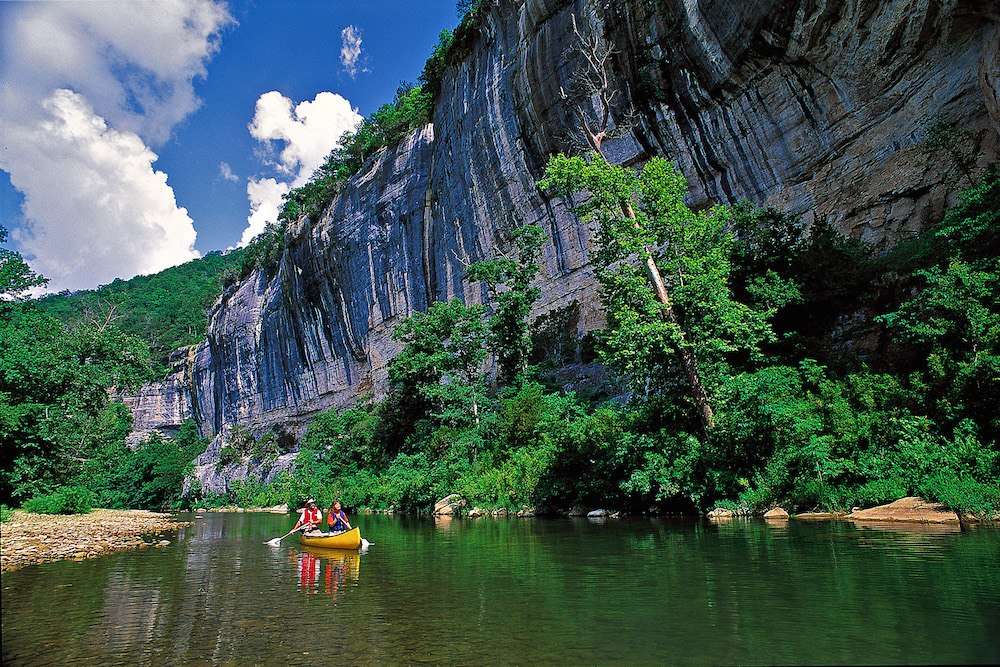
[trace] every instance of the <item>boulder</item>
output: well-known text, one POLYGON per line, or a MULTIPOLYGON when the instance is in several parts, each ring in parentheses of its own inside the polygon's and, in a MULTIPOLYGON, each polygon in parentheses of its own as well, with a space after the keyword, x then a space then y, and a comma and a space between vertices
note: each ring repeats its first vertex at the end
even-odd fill
POLYGON ((716 508, 707 514, 708 518, 717 519, 727 519, 732 518, 736 515, 734 511, 726 508, 716 508))
POLYGON ((458 494, 450 494, 436 503, 433 512, 434 515, 454 515, 456 511, 466 505, 466 500, 458 494))
POLYGON ((781 507, 777 507, 768 511, 763 515, 765 519, 786 520, 789 518, 789 513, 781 507))
POLYGON ((793 518, 797 520, 825 520, 840 519, 845 515, 841 512, 807 512, 803 513, 795 514, 793 518))
POLYGON ((958 514, 939 503, 931 503, 919 497, 905 497, 888 504, 863 510, 854 511, 844 517, 853 521, 894 521, 928 523, 959 523, 958 514))

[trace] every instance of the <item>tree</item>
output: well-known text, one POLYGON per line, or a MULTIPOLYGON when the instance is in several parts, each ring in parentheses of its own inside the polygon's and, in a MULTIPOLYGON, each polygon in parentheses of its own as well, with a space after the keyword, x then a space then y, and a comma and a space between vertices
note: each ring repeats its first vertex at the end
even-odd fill
POLYGON ((486 357, 485 340, 484 307, 479 305, 465 307, 457 298, 449 302, 435 302, 426 313, 417 313, 401 322, 394 330, 394 339, 404 342, 404 348, 392 361, 389 368, 389 377, 394 390, 404 388, 427 405, 429 413, 443 423, 462 424, 470 414, 476 426, 480 423, 479 397, 482 393, 482 363, 486 357))
MULTIPOLYGON (((19 253, 0 247, 0 300, 6 297, 16 299, 22 298, 23 293, 30 288, 47 284, 49 280, 33 272, 19 253)), ((4 227, 0 225, 0 244, 7 242, 8 232, 4 227)))
POLYGON ((720 378, 728 355, 738 352, 758 356, 760 343, 773 337, 768 320, 777 306, 750 306, 735 299, 729 283, 733 235, 726 229, 730 211, 723 206, 695 213, 682 203, 687 188, 684 178, 665 159, 653 158, 638 173, 597 159, 570 158, 560 155, 550 161, 542 187, 556 187, 569 192, 586 191, 590 197, 573 211, 595 225, 595 260, 609 327, 604 358, 639 396, 670 392, 676 383, 676 363, 682 367, 706 435, 713 425, 712 412, 701 376, 707 370, 710 378, 720 378), (659 280, 656 291, 649 288, 652 268, 659 280))
POLYGON ((489 321, 489 349, 496 355, 501 378, 506 382, 512 382, 517 375, 526 371, 531 349, 528 318, 533 305, 540 295, 540 288, 531 286, 540 268, 537 263, 543 240, 543 232, 536 224, 516 229, 513 234, 517 255, 516 259, 507 256, 471 264, 468 273, 470 280, 485 282, 493 304, 493 313, 489 321))
POLYGON ((0 416, 0 448, 3 454, 0 469, 0 497, 23 499, 68 483, 87 472, 90 462, 107 449, 109 440, 124 438, 122 424, 131 422, 126 410, 109 406, 109 393, 117 388, 134 387, 150 375, 148 348, 140 339, 120 333, 114 326, 100 327, 91 323, 81 323, 70 329, 31 303, 0 303, 0 416))
POLYGON ((972 417, 987 429, 987 438, 1000 434, 1000 419, 995 408, 1000 376, 1000 259, 984 260, 979 270, 959 258, 953 258, 946 268, 936 267, 914 273, 926 282, 919 294, 894 312, 877 318, 888 325, 900 339, 922 351, 927 365, 912 379, 927 392, 928 403, 935 405, 939 413, 939 423, 954 425, 963 418, 972 417))
MULTIPOLYGON (((679 326, 670 295, 659 269, 649 250, 640 242, 646 233, 640 226, 630 197, 633 193, 615 176, 615 167, 608 162, 602 151, 602 142, 610 136, 614 92, 611 86, 610 61, 612 53, 596 35, 584 35, 578 30, 574 14, 573 25, 578 51, 585 64, 575 75, 575 99, 598 100, 599 109, 590 111, 563 90, 563 99, 570 102, 587 145, 592 149, 595 162, 603 163, 609 169, 602 175, 592 170, 591 175, 597 178, 594 185, 602 181, 611 188, 606 190, 603 205, 607 213, 617 209, 627 226, 633 227, 632 239, 641 243, 630 251, 640 254, 648 286, 660 306, 657 310, 664 326, 672 332, 671 337, 676 338, 675 348, 706 438, 714 426, 714 413, 702 381, 695 349, 684 341, 685 333, 679 326)), ((578 189, 573 163, 564 161, 554 164, 550 161, 545 182, 569 190, 578 189)), ((614 223, 610 217, 602 216, 608 225, 605 237, 612 247, 618 244, 612 238, 620 235, 621 225, 614 223)))

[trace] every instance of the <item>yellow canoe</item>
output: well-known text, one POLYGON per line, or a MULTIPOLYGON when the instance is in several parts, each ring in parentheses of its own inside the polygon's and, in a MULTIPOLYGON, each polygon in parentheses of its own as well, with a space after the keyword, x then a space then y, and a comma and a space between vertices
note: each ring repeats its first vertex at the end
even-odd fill
POLYGON ((310 547, 340 549, 359 549, 361 542, 360 529, 356 527, 346 531, 318 536, 307 536, 299 533, 299 541, 301 545, 310 547))

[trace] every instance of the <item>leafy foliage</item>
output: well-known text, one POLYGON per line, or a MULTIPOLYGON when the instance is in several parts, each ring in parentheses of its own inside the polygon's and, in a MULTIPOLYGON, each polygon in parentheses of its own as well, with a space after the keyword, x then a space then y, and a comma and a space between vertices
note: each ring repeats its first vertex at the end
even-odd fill
POLYGON ((396 389, 405 387, 425 406, 427 411, 442 423, 458 425, 479 421, 479 408, 484 394, 482 374, 482 364, 486 355, 482 306, 465 306, 456 299, 448 303, 436 302, 427 313, 417 313, 396 327, 394 338, 405 343, 404 349, 391 362, 389 370, 390 381, 396 389))
POLYGON ((155 433, 133 450, 121 444, 113 450, 112 456, 104 461, 105 469, 95 475, 90 485, 96 490, 101 506, 120 509, 137 508, 167 509, 182 504, 181 491, 184 477, 190 473, 193 459, 204 450, 207 444, 198 434, 193 421, 187 420, 182 426, 176 440, 167 440, 155 433))
POLYGON ((501 378, 506 383, 512 382, 518 374, 526 372, 531 349, 528 318, 533 305, 541 295, 541 290, 532 284, 539 270, 538 261, 543 241, 543 233, 540 227, 531 224, 514 231, 513 238, 517 253, 517 258, 506 257, 474 263, 469 268, 469 280, 485 282, 491 298, 493 313, 489 322, 489 348, 496 356, 501 378))
POLYGON ((216 252, 153 275, 136 277, 127 281, 118 280, 96 289, 47 296, 38 300, 40 308, 71 327, 79 322, 95 325, 111 324, 125 334, 142 339, 149 344, 152 357, 161 360, 178 347, 195 344, 204 338, 207 327, 206 312, 221 294, 226 275, 234 276, 245 256, 245 250, 238 250, 225 254, 216 252))
POLYGON ((24 499, 49 492, 75 476, 84 473, 91 458, 127 433, 130 420, 127 409, 119 404, 109 404, 108 391, 114 388, 135 387, 150 376, 148 348, 140 339, 122 333, 114 327, 83 323, 68 328, 33 304, 0 304, 0 338, 5 342, 0 348, 0 440, 3 456, 0 480, 2 498, 24 499))
MULTIPOLYGON (((767 320, 787 301, 776 288, 768 291, 771 303, 765 306, 737 301, 729 284, 734 237, 727 227, 731 213, 721 206, 695 214, 682 203, 687 187, 684 179, 668 162, 654 157, 639 173, 600 160, 560 156, 551 159, 542 187, 555 187, 568 192, 586 191, 589 197, 573 211, 594 225, 598 278, 609 324, 603 357, 638 397, 659 393, 675 394, 678 355, 683 348, 694 348, 702 370, 717 384, 725 373, 727 356, 740 352, 759 358, 759 345, 774 338, 767 320), (666 306, 647 283, 646 261, 655 262, 666 284, 677 316, 672 320, 660 316, 666 306)), ((768 273, 770 283, 780 283, 778 276, 768 273)))
POLYGON ((28 512, 44 514, 74 514, 87 513, 93 508, 96 498, 94 493, 88 488, 79 486, 63 487, 53 492, 35 497, 25 503, 23 509, 28 512))
MULTIPOLYGON (((17 299, 28 289, 46 284, 49 280, 33 272, 19 253, 0 247, 0 299, 6 297, 17 299)), ((6 243, 8 239, 8 231, 0 225, 0 244, 6 243)))

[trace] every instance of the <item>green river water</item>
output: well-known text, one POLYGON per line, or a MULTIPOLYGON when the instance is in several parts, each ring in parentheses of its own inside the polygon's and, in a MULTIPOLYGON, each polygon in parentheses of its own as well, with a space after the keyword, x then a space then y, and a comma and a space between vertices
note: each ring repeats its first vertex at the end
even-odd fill
POLYGON ((291 536, 274 549, 264 542, 289 530, 293 519, 284 515, 206 513, 179 517, 195 522, 172 536, 170 546, 121 553, 82 562, 60 562, 25 568, 2 575, 2 656, 4 665, 368 665, 419 664, 466 665, 853 664, 1000 663, 1000 526, 985 526, 961 533, 956 527, 861 525, 844 522, 712 522, 706 519, 543 520, 352 516, 372 545, 367 553, 305 550, 291 536))

